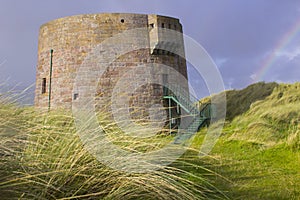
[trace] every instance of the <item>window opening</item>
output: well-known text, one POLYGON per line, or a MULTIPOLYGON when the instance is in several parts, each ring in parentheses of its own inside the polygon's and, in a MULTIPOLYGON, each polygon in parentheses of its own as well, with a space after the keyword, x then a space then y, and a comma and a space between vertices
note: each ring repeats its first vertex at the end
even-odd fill
POLYGON ((42 81, 42 94, 45 94, 46 92, 46 78, 43 78, 42 81))
POLYGON ((78 99, 79 95, 80 94, 76 93, 73 95, 73 98, 74 100, 78 99))

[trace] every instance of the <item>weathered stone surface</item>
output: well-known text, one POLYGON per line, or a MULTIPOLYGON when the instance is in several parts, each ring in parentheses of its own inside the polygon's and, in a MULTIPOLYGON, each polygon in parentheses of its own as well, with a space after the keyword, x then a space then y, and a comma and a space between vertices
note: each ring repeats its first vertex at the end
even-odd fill
MULTIPOLYGON (((115 59, 115 61, 108 66, 105 60, 100 63, 106 70, 103 76, 99 78, 98 86, 95 92, 95 104, 96 108, 100 108, 109 104, 111 95, 115 85, 121 77, 129 82, 135 80, 140 83, 143 82, 146 84, 133 91, 129 99, 129 103, 133 110, 137 108, 136 114, 147 115, 147 109, 153 104, 162 104, 162 86, 155 84, 148 84, 149 80, 136 78, 145 74, 144 70, 136 71, 136 74, 127 73, 132 68, 142 64, 159 63, 169 66, 176 70, 187 78, 187 71, 185 59, 175 54, 169 54, 158 49, 164 45, 170 45, 174 48, 178 48, 183 49, 183 38, 173 35, 165 35, 163 31, 156 30, 158 26, 182 32, 182 27, 178 19, 163 16, 138 14, 107 13, 109 14, 93 14, 72 16, 54 20, 47 23, 41 26, 39 35, 38 58, 36 78, 35 106, 39 108, 48 108, 50 63, 50 50, 53 49, 53 66, 52 77, 51 108, 58 108, 71 109, 73 97, 80 98, 82 91, 78 91, 74 94, 73 86, 77 71, 90 52, 99 44, 105 40, 127 30, 138 28, 144 28, 148 30, 144 35, 132 35, 136 44, 127 44, 134 46, 143 41, 146 41, 146 48, 129 52, 115 59), (164 42, 164 37, 170 37, 174 44, 168 44, 164 42), (43 80, 46 77, 46 93, 42 94, 43 80)), ((129 38, 119 38, 122 42, 117 39, 112 42, 113 48, 103 50, 98 52, 109 56, 114 55, 119 43, 123 43, 129 38)), ((154 75, 155 67, 152 72, 146 72, 155 79, 162 80, 162 74, 154 75)), ((97 59, 91 57, 89 61, 99 65, 97 59)), ((133 90, 133 85, 128 85, 125 80, 123 85, 133 90)), ((91 74, 96 73, 97 67, 88 73, 91 74)), ((90 86, 81 85, 87 88, 88 90, 90 86)), ((168 80, 176 82, 178 80, 168 80)))

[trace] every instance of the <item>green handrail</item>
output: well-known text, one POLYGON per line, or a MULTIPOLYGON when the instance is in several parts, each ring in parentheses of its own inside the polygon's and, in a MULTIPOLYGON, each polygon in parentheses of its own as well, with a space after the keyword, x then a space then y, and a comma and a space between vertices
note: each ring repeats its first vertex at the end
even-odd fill
POLYGON ((168 85, 167 89, 164 88, 164 94, 163 98, 166 99, 172 100, 175 102, 192 117, 194 118, 189 127, 187 131, 190 132, 194 132, 194 128, 195 129, 199 130, 207 121, 208 120, 212 118, 212 107, 210 103, 205 104, 201 106, 201 109, 197 107, 196 103, 194 102, 198 102, 198 100, 181 87, 177 85, 168 85), (197 127, 194 126, 199 126, 197 127))

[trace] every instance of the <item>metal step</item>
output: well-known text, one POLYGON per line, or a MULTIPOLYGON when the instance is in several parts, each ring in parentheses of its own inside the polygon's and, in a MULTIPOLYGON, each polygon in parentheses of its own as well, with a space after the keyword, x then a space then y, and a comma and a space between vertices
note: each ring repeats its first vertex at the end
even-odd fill
POLYGON ((209 104, 204 105, 204 106, 200 111, 199 109, 190 99, 190 94, 186 93, 187 92, 178 86, 171 86, 172 91, 168 89, 168 93, 163 96, 164 99, 170 99, 175 102, 194 119, 191 124, 186 131, 187 133, 184 134, 184 136, 182 135, 174 141, 175 144, 184 138, 188 138, 192 136, 193 133, 194 135, 195 130, 197 131, 201 128, 202 128, 206 121, 206 120, 210 119, 211 115, 211 105, 209 104))

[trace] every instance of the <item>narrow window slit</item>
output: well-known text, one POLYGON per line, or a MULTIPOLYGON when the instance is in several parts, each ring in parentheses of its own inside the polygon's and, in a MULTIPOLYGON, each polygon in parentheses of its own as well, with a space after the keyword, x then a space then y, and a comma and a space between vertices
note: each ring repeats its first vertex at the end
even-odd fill
POLYGON ((73 96, 73 100, 75 100, 79 98, 79 94, 77 93, 76 92, 73 96))
POLYGON ((45 94, 46 92, 46 78, 43 78, 42 81, 42 94, 45 94))

